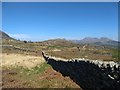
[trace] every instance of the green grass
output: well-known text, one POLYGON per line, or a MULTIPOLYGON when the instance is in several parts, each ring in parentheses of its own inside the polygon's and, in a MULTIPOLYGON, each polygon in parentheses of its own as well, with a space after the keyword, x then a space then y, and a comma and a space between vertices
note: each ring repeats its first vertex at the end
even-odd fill
MULTIPOLYGON (((11 72, 11 70, 16 72, 19 73, 15 76, 13 76, 11 77, 17 78, 18 81, 22 80, 25 81, 23 80, 27 81, 30 81, 30 84, 32 80, 32 83, 37 82, 35 78, 36 78, 41 75, 42 75, 44 71, 51 67, 52 66, 48 65, 45 61, 44 63, 35 67, 31 68, 25 68, 21 66, 11 67, 3 67, 4 70, 10 70, 11 72)), ((38 81, 38 83, 39 83, 39 82, 38 81)))
POLYGON ((112 57, 117 59, 120 60, 120 50, 115 50, 114 52, 113 50, 112 57))
POLYGON ((50 65, 45 62, 46 63, 44 63, 41 65, 35 67, 30 70, 30 72, 36 74, 41 73, 47 69, 48 67, 52 67, 50 65))
POLYGON ((47 48, 51 50, 52 49, 58 49, 69 48, 68 46, 59 46, 55 45, 57 46, 48 46, 47 48))
POLYGON ((65 88, 71 88, 75 87, 78 88, 79 86, 74 83, 68 78, 63 77, 59 74, 54 72, 50 65, 49 66, 46 62, 40 65, 30 69, 18 66, 18 67, 3 68, 3 69, 5 72, 3 74, 3 78, 4 82, 5 80, 7 81, 3 84, 6 86, 9 85, 7 86, 12 87, 29 88, 27 87, 32 88, 58 88, 60 87, 65 88), (8 74, 11 72, 15 72, 17 74, 8 74), (15 81, 13 82, 8 82, 12 80, 13 80, 15 81), (51 74, 52 72, 52 76, 51 74))
POLYGON ((26 75, 35 75, 43 73, 44 71, 51 67, 50 65, 45 62, 44 63, 32 68, 24 68, 23 66, 19 66, 13 67, 15 66, 11 67, 2 67, 5 69, 14 70, 19 72, 20 73, 24 73, 26 75))
MULTIPOLYGON (((35 74, 39 74, 43 72, 48 68, 51 67, 50 65, 45 62, 42 64, 37 66, 30 69, 21 67, 21 70, 20 71, 27 74, 28 75, 30 75, 33 74, 31 75, 35 74)), ((19 69, 20 69, 20 68, 19 67, 19 69)))

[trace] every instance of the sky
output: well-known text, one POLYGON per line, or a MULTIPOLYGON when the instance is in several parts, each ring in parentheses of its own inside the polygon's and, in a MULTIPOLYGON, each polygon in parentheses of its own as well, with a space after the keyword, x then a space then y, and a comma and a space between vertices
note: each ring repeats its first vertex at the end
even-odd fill
POLYGON ((97 38, 103 37, 107 37, 114 40, 118 40, 118 3, 116 2, 83 2, 55 2, 7 2, 3 2, 2 5, 2 30, 10 35, 10 36, 20 40, 42 41, 45 40, 58 38, 73 39, 71 40, 75 39, 78 40, 87 37, 99 37, 97 38))

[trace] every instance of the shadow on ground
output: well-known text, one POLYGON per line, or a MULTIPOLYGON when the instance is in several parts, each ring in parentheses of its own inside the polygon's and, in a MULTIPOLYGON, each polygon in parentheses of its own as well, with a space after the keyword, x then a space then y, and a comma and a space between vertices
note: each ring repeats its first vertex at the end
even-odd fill
POLYGON ((113 71, 112 69, 108 64, 106 68, 104 67, 100 68, 96 65, 88 62, 83 61, 79 61, 79 63, 77 60, 73 62, 74 61, 67 61, 69 62, 61 61, 57 61, 51 58, 49 58, 45 56, 44 57, 44 53, 43 56, 47 62, 47 63, 51 65, 53 69, 59 72, 64 76, 68 76, 77 84, 84 90, 88 90, 89 89, 94 90, 111 89, 120 90, 120 68, 116 68, 115 66, 113 71), (111 77, 113 78, 110 78, 111 77))

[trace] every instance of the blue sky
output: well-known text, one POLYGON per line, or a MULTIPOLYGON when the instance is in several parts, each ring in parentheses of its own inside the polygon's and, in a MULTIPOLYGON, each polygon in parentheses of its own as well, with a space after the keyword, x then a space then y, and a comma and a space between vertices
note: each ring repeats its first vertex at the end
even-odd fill
POLYGON ((11 36, 17 39, 24 40, 40 41, 43 40, 58 38, 75 39, 79 40, 80 39, 87 37, 107 37, 116 40, 118 39, 118 4, 115 2, 108 2, 98 3, 93 2, 85 3, 81 2, 77 3, 70 2, 58 3, 51 2, 49 3, 39 2, 35 3, 31 2, 24 2, 14 3, 11 2, 7 3, 2 3, 2 30, 9 34, 11 36))

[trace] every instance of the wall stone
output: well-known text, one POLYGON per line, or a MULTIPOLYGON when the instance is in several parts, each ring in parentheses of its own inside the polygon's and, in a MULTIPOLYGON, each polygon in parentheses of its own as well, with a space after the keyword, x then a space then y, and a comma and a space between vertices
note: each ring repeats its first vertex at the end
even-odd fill
POLYGON ((52 57, 48 55, 43 52, 42 53, 42 54, 47 63, 51 65, 53 68, 55 70, 59 72, 64 76, 68 76, 82 88, 84 89, 82 90, 89 90, 87 89, 96 90, 111 89, 116 90, 120 90, 120 62, 108 61, 97 60, 81 59, 82 58, 76 59, 71 59, 69 60, 60 58, 52 57))

